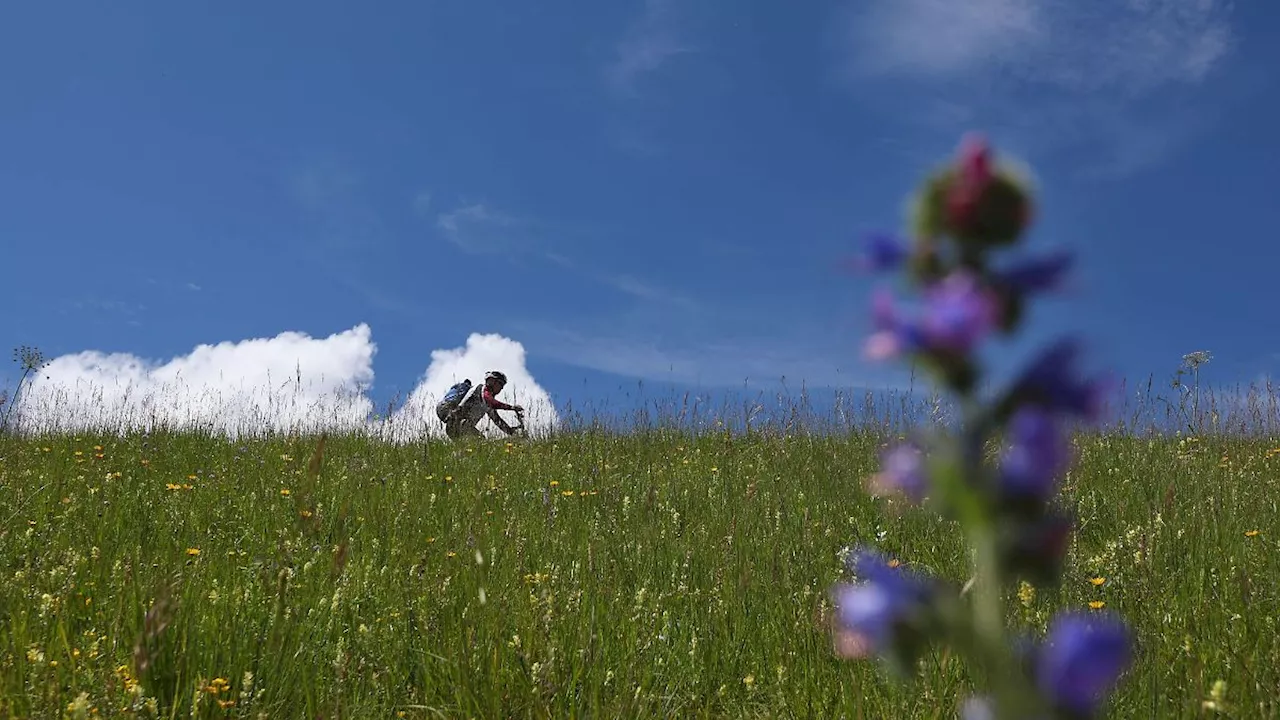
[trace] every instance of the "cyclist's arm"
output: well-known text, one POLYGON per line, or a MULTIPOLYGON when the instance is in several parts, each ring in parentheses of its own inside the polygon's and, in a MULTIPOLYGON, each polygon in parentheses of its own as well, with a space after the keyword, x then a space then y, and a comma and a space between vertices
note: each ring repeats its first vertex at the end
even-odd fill
POLYGON ((491 393, 487 387, 483 390, 483 397, 487 405, 493 409, 515 411, 515 407, 499 400, 491 393))
POLYGON ((499 414, 496 407, 491 406, 487 408, 487 414, 491 421, 508 435, 512 434, 514 430, 499 414))

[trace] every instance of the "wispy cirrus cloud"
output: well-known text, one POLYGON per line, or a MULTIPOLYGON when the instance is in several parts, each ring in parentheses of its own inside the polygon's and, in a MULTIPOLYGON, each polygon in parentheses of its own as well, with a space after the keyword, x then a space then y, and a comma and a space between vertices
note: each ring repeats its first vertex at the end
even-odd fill
POLYGON ((427 190, 420 190, 413 198, 412 202, 413 210, 420 215, 426 216, 431 210, 433 206, 433 194, 427 190))
POLYGON ((682 303, 688 303, 689 301, 667 289, 627 274, 602 276, 601 280, 621 292, 643 300, 682 303))
POLYGON ((846 8, 839 44, 845 76, 855 81, 890 79, 902 95, 923 95, 925 108, 914 116, 949 134, 962 126, 982 125, 1029 150, 1052 152, 1092 145, 1099 151, 1090 173, 1125 174, 1157 163, 1207 124, 1208 112, 1187 101, 1186 94, 1203 90, 1207 79, 1228 59, 1236 43, 1229 0, 971 0, 961 3, 944 0, 866 0, 846 8))
POLYGON ((606 67, 604 73, 606 82, 613 91, 624 96, 633 96, 637 93, 636 84, 642 76, 657 71, 678 55, 694 52, 694 48, 683 39, 675 0, 645 0, 642 13, 629 27, 617 44, 615 58, 606 67))
POLYGON ((905 374, 898 368, 884 366, 870 367, 860 362, 850 350, 830 341, 797 335, 783 340, 772 336, 703 338, 695 342, 685 342, 662 336, 649 336, 528 323, 520 328, 532 350, 541 355, 569 365, 644 380, 723 388, 768 385, 784 380, 813 387, 848 387, 891 388, 903 386, 907 381, 905 374))
MULTIPOLYGON (((372 307, 399 313, 419 313, 421 309, 406 301, 381 276, 378 259, 382 254, 368 252, 375 248, 385 248, 395 242, 395 234, 386 222, 363 173, 351 163, 327 159, 320 159, 295 168, 286 176, 285 189, 302 214, 307 232, 294 241, 299 260, 310 268, 323 274, 330 280, 361 296, 372 307)), ((413 198, 413 208, 420 213, 429 210, 430 194, 423 191, 413 198)))
POLYGON ((142 325, 142 317, 147 309, 146 305, 140 303, 118 299, 91 295, 64 301, 60 310, 61 315, 72 314, 82 316, 92 316, 103 320, 122 321, 128 325, 136 327, 142 325))
POLYGON ((518 242, 518 236, 514 231, 521 224, 519 220, 480 202, 458 207, 450 211, 437 214, 436 226, 447 240, 462 250, 473 254, 495 252, 510 248, 518 242))
POLYGON ((699 309, 700 304, 686 295, 631 274, 610 272, 591 267, 554 249, 543 237, 548 228, 534 219, 517 217, 484 203, 462 205, 436 216, 436 227, 449 242, 466 252, 477 255, 502 253, 511 257, 522 256, 526 259, 539 259, 547 261, 584 279, 604 286, 635 299, 679 308, 687 311, 699 309))
POLYGON ((1223 0, 972 0, 962 3, 944 0, 874 0, 863 4, 863 12, 854 14, 851 35, 854 63, 860 70, 950 81, 979 74, 1018 82, 1049 85, 1069 91, 1113 90, 1128 94, 1144 93, 1168 84, 1201 82, 1231 48, 1234 38, 1229 18, 1231 4, 1223 0))
MULTIPOLYGON (((389 234, 383 218, 368 196, 365 177, 348 163, 329 160, 322 160, 294 169, 287 179, 287 189, 313 231, 307 237, 307 245, 319 244, 329 251, 346 254, 356 249, 363 251, 371 245, 383 243, 389 234)), ((351 254, 357 258, 363 252, 351 254)))
POLYGON ((687 311, 697 311, 702 309, 702 304, 691 298, 670 288, 627 274, 616 274, 591 269, 559 253, 547 252, 544 257, 558 266, 574 272, 588 279, 611 288, 616 291, 642 301, 679 307, 687 311))
POLYGON ((875 0, 860 4, 861 11, 851 13, 849 36, 853 72, 905 75, 928 78, 947 77, 971 73, 999 60, 1023 52, 1041 39, 1042 31, 1035 2, 1024 0, 975 0, 959 3, 942 0, 875 0))

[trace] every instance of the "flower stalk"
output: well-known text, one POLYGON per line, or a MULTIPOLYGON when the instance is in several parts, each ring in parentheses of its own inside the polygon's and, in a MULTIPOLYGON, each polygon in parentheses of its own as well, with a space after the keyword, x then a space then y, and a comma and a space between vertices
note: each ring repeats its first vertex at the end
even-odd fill
POLYGON ((1032 299, 1060 288, 1073 260, 1067 253, 1047 254, 997 266, 993 254, 1018 246, 1033 214, 1033 202, 1023 180, 997 159, 981 136, 966 137, 956 162, 929 177, 915 201, 914 239, 909 243, 881 233, 873 236, 856 267, 875 273, 903 272, 924 301, 917 313, 904 310, 890 292, 879 289, 872 298, 872 330, 864 351, 875 360, 903 359, 924 366, 962 403, 961 427, 955 437, 936 432, 890 449, 868 486, 874 494, 903 496, 959 523, 973 555, 973 578, 965 589, 885 563, 872 548, 859 548, 849 566, 859 581, 835 585, 837 650, 846 657, 881 659, 900 675, 909 675, 921 655, 932 645, 948 645, 977 668, 987 692, 968 699, 959 710, 965 720, 1078 720, 1094 716, 1131 661, 1131 639, 1125 625, 1111 613, 1060 613, 1039 642, 1005 625, 1004 592, 1020 581, 1049 588, 1059 585, 1073 520, 1052 502, 1072 458, 1067 437, 1068 419, 1097 420, 1104 382, 1080 378, 1076 369, 1080 343, 1070 338, 1056 342, 1035 356, 1011 385, 988 402, 981 400, 982 371, 976 350, 998 337, 1013 335, 1024 325, 1032 299), (984 449, 996 438, 1004 448, 994 463, 986 459, 984 449))

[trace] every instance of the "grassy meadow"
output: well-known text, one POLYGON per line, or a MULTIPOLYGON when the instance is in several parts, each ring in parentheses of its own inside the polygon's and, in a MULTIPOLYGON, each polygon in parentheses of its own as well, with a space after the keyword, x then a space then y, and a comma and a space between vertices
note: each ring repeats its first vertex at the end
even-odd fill
MULTIPOLYGON (((841 433, 581 430, 537 440, 391 444, 358 435, 231 440, 186 432, 0 436, 0 686, 0 717, 411 718, 727 717, 734 718, 952 718, 971 686, 964 668, 944 651, 927 656, 915 685, 892 683, 875 665, 838 660, 828 634, 827 588, 842 573, 841 550, 855 541, 872 541, 904 562, 964 582, 968 560, 955 528, 920 510, 866 495, 862 486, 889 435, 870 426, 841 433)), ((1061 591, 1009 592, 1009 614, 1020 623, 1039 628, 1055 609, 1102 603, 1123 613, 1138 635, 1138 662, 1108 706, 1114 718, 1280 718, 1280 522, 1280 455, 1276 439, 1208 432, 1192 439, 1090 434, 1078 438, 1079 463, 1066 480, 1063 498, 1080 516, 1061 591), (1219 679, 1226 687, 1215 707, 1204 704, 1219 679)))

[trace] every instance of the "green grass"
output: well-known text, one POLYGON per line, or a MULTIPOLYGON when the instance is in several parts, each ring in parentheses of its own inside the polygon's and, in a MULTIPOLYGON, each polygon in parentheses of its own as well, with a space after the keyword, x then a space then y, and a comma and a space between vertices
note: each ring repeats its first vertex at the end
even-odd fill
MULTIPOLYGON (((0 717, 59 718, 82 691, 100 716, 299 718, 697 717, 950 718, 971 686, 963 666, 941 651, 928 656, 916 685, 892 683, 873 665, 836 660, 826 628, 826 589, 841 574, 840 548, 872 540, 908 564, 964 582, 968 560, 955 527, 920 511, 868 498, 860 481, 874 469, 879 440, 867 434, 841 438, 583 433, 538 442, 392 445, 359 438, 329 438, 316 476, 307 471, 317 447, 314 439, 232 442, 189 434, 0 438, 0 636, 0 717)), ((1179 446, 1177 441, 1092 437, 1080 440, 1081 458, 1063 492, 1082 518, 1061 592, 1042 592, 1026 605, 1010 590, 1010 618, 1039 627, 1053 610, 1103 600, 1133 623, 1139 643, 1137 664, 1109 705, 1111 717, 1196 717, 1214 680, 1227 681, 1228 718, 1280 717, 1279 526, 1280 460, 1261 440, 1209 438, 1179 446)))

